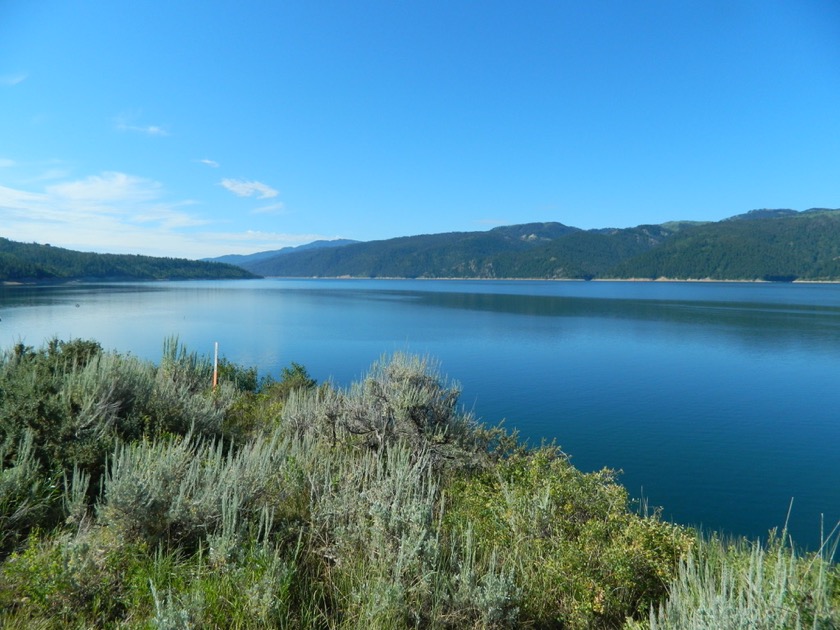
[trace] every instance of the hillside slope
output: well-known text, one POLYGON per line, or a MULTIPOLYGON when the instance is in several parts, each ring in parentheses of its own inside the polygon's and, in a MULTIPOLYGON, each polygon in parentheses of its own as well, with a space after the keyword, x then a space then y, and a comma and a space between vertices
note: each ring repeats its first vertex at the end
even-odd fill
POLYGON ((210 258, 201 259, 208 262, 217 262, 236 265, 244 268, 246 265, 254 263, 281 255, 312 249, 317 249, 335 247, 339 247, 359 242, 349 239, 337 239, 333 240, 320 240, 294 247, 285 247, 277 250, 263 251, 247 255, 233 254, 210 258))
POLYGON ((412 236, 347 245, 339 248, 311 250, 291 253, 256 262, 244 267, 256 273, 268 276, 317 277, 353 276, 358 277, 498 277, 492 265, 500 254, 522 252, 537 248, 562 236, 580 230, 558 223, 531 223, 522 225, 502 227, 482 232, 458 232, 412 236))
POLYGON ((609 274, 617 278, 657 278, 734 280, 840 280, 840 210, 817 210, 793 214, 783 214, 766 216, 744 215, 720 222, 694 226, 676 233, 657 247, 619 264, 609 274))
POLYGON ((0 237, 0 281, 11 282, 31 282, 80 280, 156 280, 179 279, 236 279, 257 277, 252 273, 240 267, 221 263, 132 255, 100 254, 76 251, 32 243, 20 243, 0 237))
POLYGON ((659 278, 737 280, 840 280, 840 210, 816 209, 805 211, 763 209, 741 214, 719 222, 680 221, 622 229, 583 230, 558 223, 533 223, 495 228, 488 231, 420 235, 346 245, 341 247, 290 252, 241 264, 244 268, 264 276, 303 277, 503 278, 590 279, 659 278))

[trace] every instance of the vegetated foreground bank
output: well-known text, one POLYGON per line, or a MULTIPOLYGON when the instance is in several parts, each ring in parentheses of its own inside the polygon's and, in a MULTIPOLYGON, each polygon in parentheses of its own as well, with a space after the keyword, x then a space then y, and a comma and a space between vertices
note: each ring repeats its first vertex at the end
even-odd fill
POLYGON ((500 428, 483 426, 459 408, 457 387, 441 376, 430 361, 398 354, 374 364, 366 377, 345 390, 315 383, 301 365, 293 364, 276 380, 222 360, 217 387, 213 388, 211 362, 169 340, 158 365, 103 350, 95 341, 52 341, 38 350, 19 344, 1 354, 0 376, 0 626, 28 628, 102 627, 477 628, 525 627, 544 628, 752 628, 837 627, 840 623, 840 574, 829 549, 802 557, 780 535, 765 545, 710 540, 635 508, 611 471, 580 473, 555 446, 528 448, 500 428))

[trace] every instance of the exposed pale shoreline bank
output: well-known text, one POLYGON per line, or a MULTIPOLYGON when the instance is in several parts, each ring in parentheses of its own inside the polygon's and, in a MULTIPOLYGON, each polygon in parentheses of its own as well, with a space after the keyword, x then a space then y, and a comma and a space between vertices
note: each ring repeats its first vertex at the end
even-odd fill
POLYGON ((265 279, 316 280, 396 280, 449 281, 492 281, 553 282, 617 282, 640 283, 745 283, 776 284, 840 284, 840 280, 818 280, 798 279, 790 281, 777 281, 758 279, 720 279, 704 278, 700 279, 656 278, 594 278, 589 280, 578 278, 544 278, 536 277, 532 278, 504 277, 493 278, 461 277, 392 277, 388 276, 372 277, 342 275, 344 276, 265 276, 265 279))
MULTIPOLYGON (((533 278, 501 277, 496 278, 456 277, 372 277, 343 275, 345 276, 266 276, 262 278, 250 278, 250 280, 257 279, 320 280, 410 280, 433 281, 481 281, 492 282, 496 281, 543 282, 612 282, 635 283, 720 283, 800 284, 840 284, 840 280, 819 280, 799 279, 788 281, 778 281, 758 279, 723 279, 701 278, 682 279, 661 277, 653 279, 649 278, 594 278, 590 279, 572 278, 533 278)), ((161 280, 129 280, 123 279, 103 280, 75 279, 36 281, 29 282, 5 280, 0 282, 0 286, 7 287, 71 284, 105 284, 113 282, 136 282, 140 283, 165 282, 161 280)), ((168 280, 176 283, 185 280, 168 280)), ((209 281, 215 281, 220 279, 205 279, 209 281)), ((225 280, 237 280, 231 278, 225 280)))

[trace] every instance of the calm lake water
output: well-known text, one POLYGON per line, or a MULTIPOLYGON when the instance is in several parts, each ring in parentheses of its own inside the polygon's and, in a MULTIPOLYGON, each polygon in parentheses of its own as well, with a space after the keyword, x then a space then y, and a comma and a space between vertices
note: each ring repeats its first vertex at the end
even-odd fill
POLYGON ((530 441, 555 440, 581 470, 607 467, 624 470, 620 479, 635 498, 642 497, 674 521, 756 538, 783 525, 792 499, 791 530, 798 544, 818 546, 822 514, 827 532, 840 518, 840 285, 705 283, 640 283, 501 281, 271 280, 0 288, 0 344, 4 350, 20 341, 37 347, 50 338, 94 338, 103 346, 158 361, 165 337, 177 335, 189 348, 211 356, 217 340, 223 357, 274 374, 293 361, 303 364, 315 378, 347 386, 383 355, 403 350, 439 359, 443 373, 462 384, 462 404, 487 423, 504 422, 530 441))

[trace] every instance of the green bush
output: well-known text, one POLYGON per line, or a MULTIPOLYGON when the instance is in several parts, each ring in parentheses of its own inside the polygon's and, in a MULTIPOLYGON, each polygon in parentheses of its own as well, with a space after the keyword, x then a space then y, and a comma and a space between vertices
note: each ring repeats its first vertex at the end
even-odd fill
POLYGON ((95 528, 74 533, 63 533, 53 536, 32 536, 23 550, 10 556, 0 568, 0 610, 5 610, 9 618, 2 620, 4 628, 14 620, 22 627, 40 625, 56 628, 101 626, 137 613, 131 577, 146 556, 145 548, 137 545, 118 544, 109 529, 95 528))
POLYGON ((228 363, 224 370, 220 370, 220 383, 230 379, 236 383, 246 382, 247 387, 226 410, 223 427, 223 434, 235 441, 244 441, 256 436, 270 434, 275 427, 285 404, 294 392, 312 392, 317 385, 303 366, 293 362, 290 367, 281 368, 281 381, 276 381, 268 375, 257 383, 255 370, 249 371, 246 379, 235 375, 242 369, 230 367, 228 363))
POLYGON ((652 603, 662 597, 680 556, 692 547, 692 535, 655 517, 642 517, 629 510, 626 490, 615 483, 612 471, 584 474, 574 468, 557 448, 547 447, 508 458, 483 474, 465 476, 451 484, 445 523, 449 531, 460 532, 471 527, 480 556, 514 568, 521 593, 521 618, 540 627, 558 625, 570 628, 608 627, 620 624, 627 616, 644 614, 652 603))
POLYGON ((154 605, 154 613, 150 620, 151 626, 157 628, 289 628, 304 626, 294 609, 296 594, 294 584, 296 573, 295 558, 285 559, 269 544, 254 543, 240 549, 238 561, 221 566, 212 564, 200 554, 188 562, 184 562, 156 571, 157 575, 149 578, 149 589, 154 605))

